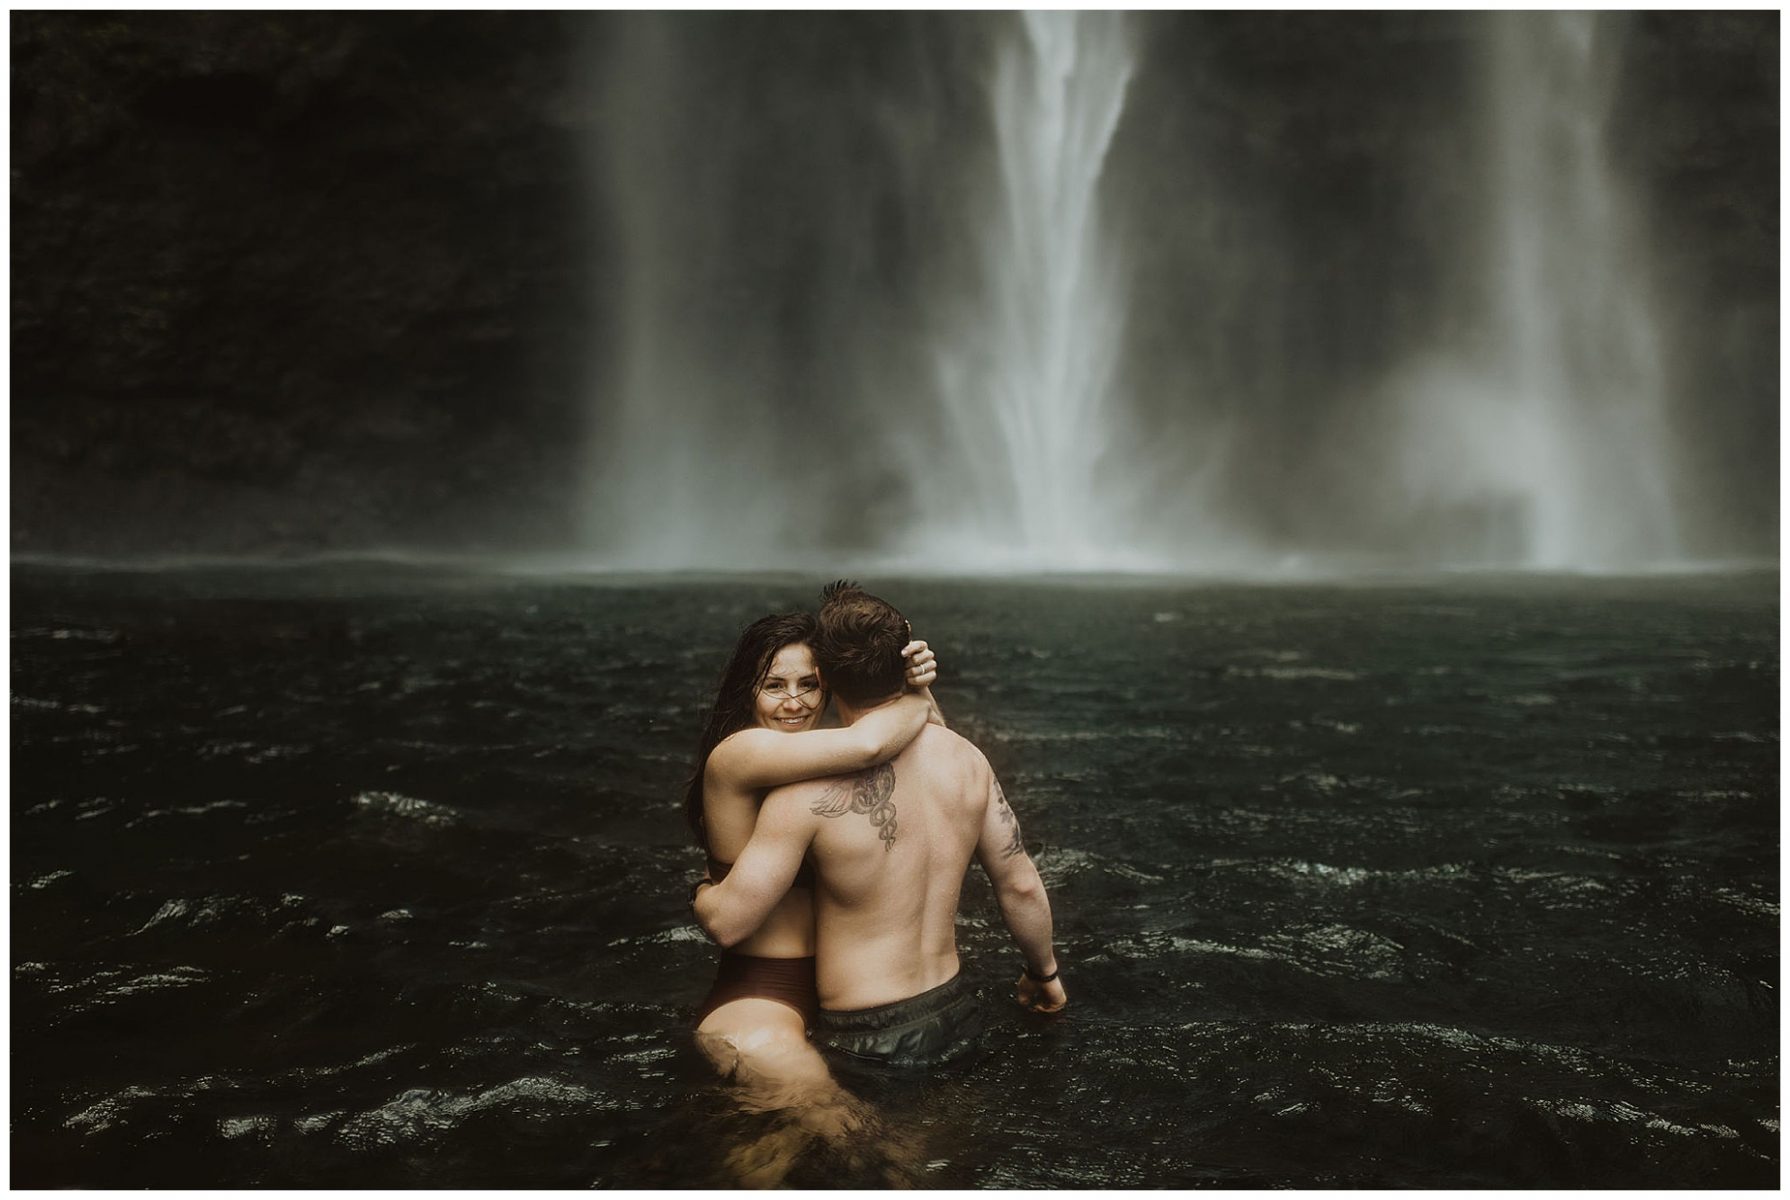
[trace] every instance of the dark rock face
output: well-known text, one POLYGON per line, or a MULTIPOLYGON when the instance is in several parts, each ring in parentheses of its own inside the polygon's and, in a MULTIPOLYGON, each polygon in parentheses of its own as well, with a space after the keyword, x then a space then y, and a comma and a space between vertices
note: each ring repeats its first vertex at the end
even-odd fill
POLYGON ((180 14, 21 13, 13 25, 13 534, 15 550, 268 550, 450 541, 552 542, 580 426, 576 386, 589 329, 579 159, 564 116, 572 61, 563 20, 549 16, 184 13, 180 14))
MULTIPOLYGON (((854 421, 839 399, 855 374, 917 372, 928 307, 960 281, 966 184, 990 168, 984 93, 990 17, 925 14, 58 13, 13 14, 13 544, 15 552, 283 552, 401 545, 440 548, 558 547, 574 541, 622 320, 629 236, 594 162, 696 181, 660 224, 679 271, 681 338, 719 363, 759 371, 788 421, 854 421), (676 97, 605 86, 623 31, 662 22, 679 69, 676 97), (627 94, 659 97, 646 111, 623 111, 627 94)), ((1322 536, 1323 489, 1353 486, 1348 462, 1327 481, 1312 471, 1337 428, 1356 421, 1348 403, 1431 330, 1483 179, 1462 129, 1477 35, 1469 14, 1154 14, 1110 167, 1152 226, 1124 230, 1136 250, 1129 369, 1172 375, 1195 337, 1201 367, 1246 414, 1240 462, 1283 466, 1288 537, 1322 536), (1223 267, 1190 288, 1187 262, 1212 263, 1211 244, 1235 247, 1223 267)), ((1609 148, 1651 222, 1676 387, 1674 416, 1706 553, 1770 551, 1776 540, 1778 27, 1773 13, 1645 13, 1629 19, 1609 148)))

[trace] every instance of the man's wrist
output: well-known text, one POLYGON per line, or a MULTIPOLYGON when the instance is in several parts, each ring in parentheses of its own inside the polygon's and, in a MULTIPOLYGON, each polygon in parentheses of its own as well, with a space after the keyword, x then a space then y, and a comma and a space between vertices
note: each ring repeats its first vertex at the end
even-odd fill
POLYGON ((1060 974, 1060 965, 1056 963, 1053 956, 1051 967, 1048 971, 1035 970, 1029 962, 1023 964, 1023 970, 1026 977, 1035 983, 1048 983, 1056 980, 1060 974))
POLYGON ((705 875, 692 885, 689 895, 689 906, 693 909, 701 889, 705 886, 714 886, 714 882, 705 875))

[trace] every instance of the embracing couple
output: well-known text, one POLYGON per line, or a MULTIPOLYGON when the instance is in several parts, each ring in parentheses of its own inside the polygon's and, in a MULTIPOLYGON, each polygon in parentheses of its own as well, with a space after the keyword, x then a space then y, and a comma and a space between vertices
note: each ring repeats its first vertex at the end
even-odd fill
POLYGON ((820 613, 769 616, 747 627, 723 676, 686 795, 686 813, 708 857, 708 873, 693 889, 693 909, 702 926, 724 949, 716 983, 700 1009, 699 1042, 720 1070, 775 1093, 821 1085, 828 1075, 816 1045, 838 1065, 929 1068, 961 1058, 972 1049, 983 1019, 973 991, 961 974, 954 931, 960 891, 972 857, 985 869, 1024 961, 1016 998, 1034 1011, 1055 1012, 1067 1002, 1055 958, 1049 902, 1007 800, 981 752, 947 728, 927 687, 936 676, 933 654, 891 605, 850 583, 825 588, 820 613), (830 693, 844 728, 816 728, 830 693))

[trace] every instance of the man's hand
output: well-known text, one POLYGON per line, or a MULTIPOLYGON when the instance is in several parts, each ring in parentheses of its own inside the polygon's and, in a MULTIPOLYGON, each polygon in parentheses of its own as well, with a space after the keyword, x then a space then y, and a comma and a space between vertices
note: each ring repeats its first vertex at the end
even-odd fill
POLYGON ((704 875, 698 879, 692 884, 689 895, 688 903, 693 915, 695 911, 697 897, 704 886, 715 886, 715 882, 705 871, 704 875))
POLYGON ((1016 986, 1015 1000, 1030 1011, 1041 1013, 1053 1013, 1061 1011, 1067 1003, 1066 993, 1059 977, 1044 984, 1034 980, 1022 971, 1016 986))

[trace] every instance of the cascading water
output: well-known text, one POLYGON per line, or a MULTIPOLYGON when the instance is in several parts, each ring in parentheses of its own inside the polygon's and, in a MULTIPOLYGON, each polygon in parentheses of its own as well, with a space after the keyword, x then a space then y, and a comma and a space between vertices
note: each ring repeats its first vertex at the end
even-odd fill
POLYGON ((1101 223, 1099 191, 1107 155, 1122 114, 1135 60, 1122 13, 1027 12, 999 46, 990 90, 1000 183, 979 230, 980 306, 944 332, 936 354, 939 393, 947 414, 948 447, 928 446, 914 470, 934 478, 941 456, 958 467, 945 475, 963 486, 919 493, 923 540, 954 560, 1020 567, 1081 568, 1111 565, 1127 543, 1110 482, 1101 478, 1101 457, 1127 415, 1114 394, 1125 309, 1124 283, 1112 239, 1101 223))
MULTIPOLYGON (((630 15, 605 28, 601 137, 594 138, 605 316, 585 553, 604 566, 697 569, 1224 570, 1383 563, 1622 569, 1678 559, 1661 358, 1643 232, 1607 146, 1621 19, 1609 14, 1495 14, 1446 52, 1484 56, 1484 125, 1448 105, 1383 107, 1358 131, 1321 86, 1302 90, 1212 57, 1187 81, 1154 67, 1136 81, 1143 17, 1059 12, 940 18, 878 26, 630 15), (1351 184, 1334 210, 1314 198, 1326 182, 1351 184), (1365 145, 1377 155, 1370 179, 1352 157, 1365 145)), ((1224 22, 1211 30, 1274 61, 1296 37, 1224 22)), ((1454 83, 1423 85, 1456 102, 1454 83)))
POLYGON ((630 12, 593 24, 590 168, 595 304, 605 319, 591 371, 592 410, 580 562, 620 569, 832 569, 902 557, 890 547, 913 547, 911 501, 937 479, 936 468, 904 471, 900 437, 916 428, 912 407, 934 412, 922 324, 933 293, 918 281, 927 262, 959 253, 963 207, 937 199, 960 159, 976 156, 949 115, 975 43, 958 24, 894 41, 866 35, 889 20, 855 15, 737 16, 630 12))
POLYGON ((726 190, 729 163, 724 156, 682 153, 700 140, 706 112, 688 85, 675 23, 662 14, 630 14, 603 55, 606 106, 619 115, 597 146, 590 170, 618 251, 612 269, 597 284, 620 301, 611 305, 610 352, 591 385, 606 401, 603 421, 594 431, 584 541, 611 565, 651 569, 688 567, 739 568, 757 565, 760 542, 780 535, 780 488, 766 485, 763 473, 778 457, 776 438, 765 420, 740 413, 760 399, 741 385, 740 372, 693 317, 725 290, 713 266, 733 251, 725 218, 714 203, 726 190))
POLYGON ((1448 549, 1436 557, 1547 568, 1613 568, 1671 561, 1679 552, 1670 492, 1663 413, 1665 384, 1643 245, 1606 152, 1605 135, 1617 65, 1612 19, 1592 12, 1494 15, 1488 81, 1492 119, 1484 337, 1480 349, 1419 370, 1408 383, 1403 449, 1409 498, 1435 508, 1448 549))

